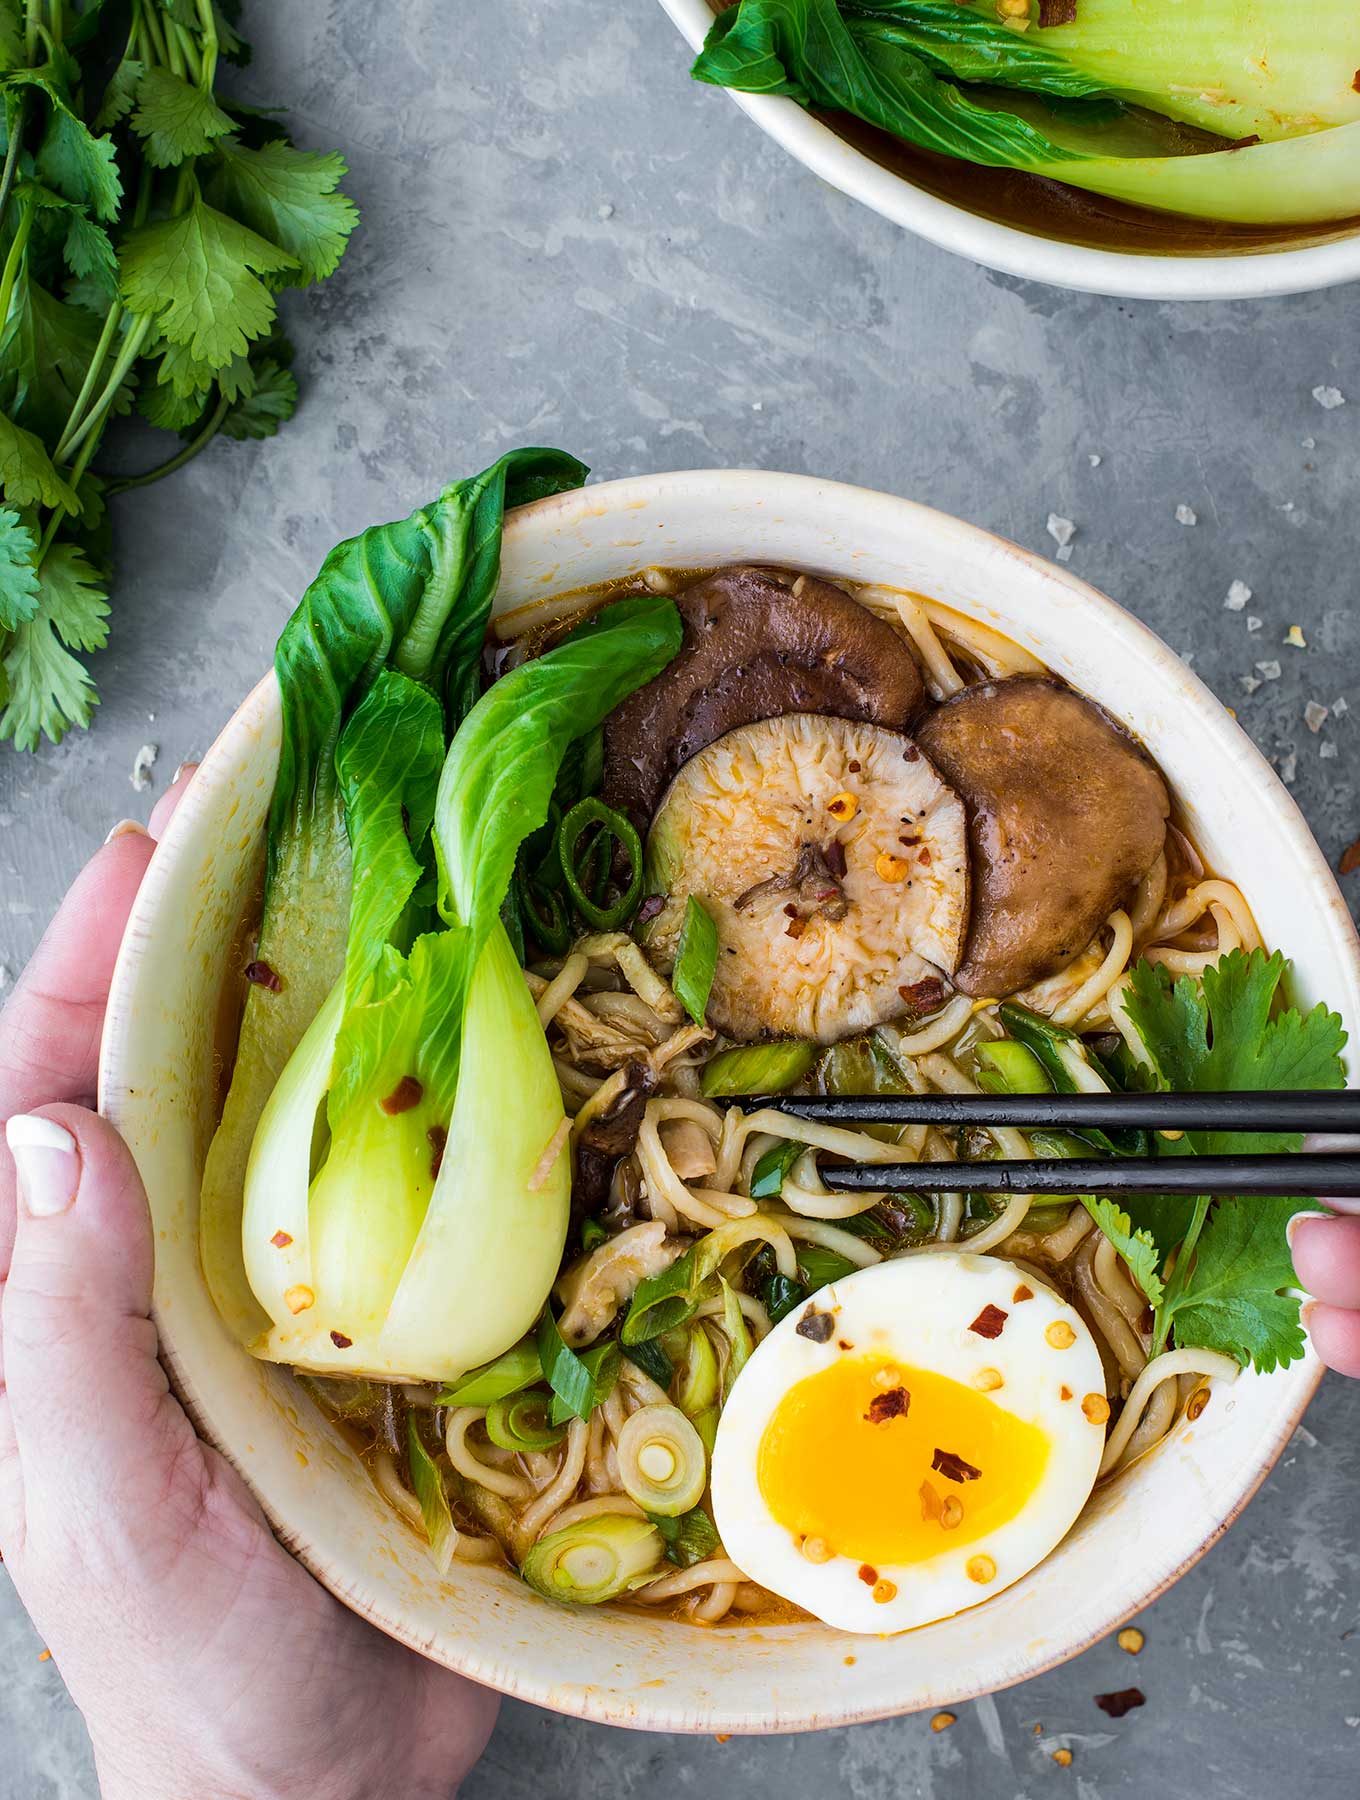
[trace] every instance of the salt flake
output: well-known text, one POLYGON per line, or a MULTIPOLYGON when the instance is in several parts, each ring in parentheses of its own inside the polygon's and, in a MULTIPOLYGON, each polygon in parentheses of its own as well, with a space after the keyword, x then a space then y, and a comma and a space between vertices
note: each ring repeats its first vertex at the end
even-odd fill
POLYGON ((1263 684, 1261 680, 1255 676, 1247 675, 1239 678, 1239 684, 1248 695, 1254 694, 1263 684))
POLYGON ((1249 615, 1246 622, 1248 632, 1255 632, 1261 630, 1263 626, 1263 621, 1261 617, 1254 615, 1249 615))
POLYGON ((1316 440, 1311 436, 1307 436, 1300 440, 1300 446, 1306 450, 1311 451, 1316 448, 1316 440))
POLYGON ((1314 701, 1308 701, 1304 709, 1303 719, 1311 733, 1317 734, 1329 715, 1329 708, 1314 701))
POLYGON ((1255 664, 1257 671, 1267 680, 1280 679, 1282 672, 1281 664, 1278 660, 1272 659, 1265 661, 1260 661, 1255 664))
POLYGON ((1334 741, 1325 741, 1319 745, 1319 756, 1324 759, 1334 759, 1338 754, 1338 748, 1334 741))
POLYGON ((1175 509, 1175 518, 1178 523, 1184 526, 1195 526, 1197 522, 1197 514, 1194 509, 1184 503, 1179 503, 1175 509))
POLYGON ((1331 711, 1337 719, 1349 711, 1349 706, 1345 696, 1340 696, 1332 702, 1331 711))
POLYGON ((1330 385, 1320 385, 1312 389, 1312 396, 1319 406, 1326 410, 1333 410, 1345 404, 1345 396, 1337 387, 1330 385))
POLYGON ((1071 520, 1050 512, 1047 519, 1046 528, 1049 534, 1060 548, 1068 546, 1077 531, 1075 523, 1071 520))
POLYGON ((1093 469, 1098 468, 1102 462, 1102 458, 1100 454, 1096 453, 1088 453, 1088 460, 1089 466, 1093 469))
POLYGON ((155 744, 145 743, 137 750, 129 780, 136 791, 144 791, 151 783, 151 770, 157 759, 159 752, 159 746, 155 744))
POLYGON ((1239 612, 1243 610, 1246 604, 1252 597, 1252 589, 1239 579, 1234 579, 1231 583, 1226 597, 1223 604, 1225 609, 1235 612, 1239 612))
POLYGON ((1280 765, 1280 775, 1286 785, 1292 785, 1295 780, 1297 771, 1297 753, 1292 750, 1284 757, 1280 765))

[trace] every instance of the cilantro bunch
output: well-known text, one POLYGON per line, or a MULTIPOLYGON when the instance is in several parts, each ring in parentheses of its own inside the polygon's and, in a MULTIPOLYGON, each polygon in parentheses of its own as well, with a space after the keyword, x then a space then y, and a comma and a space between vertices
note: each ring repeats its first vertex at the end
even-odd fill
MULTIPOLYGON (((1265 1373, 1301 1357, 1305 1340, 1285 1227, 1304 1202, 1290 1197, 1222 1197, 1149 1194, 1123 1197, 1124 1217, 1098 1220, 1117 1245, 1155 1309, 1154 1354, 1171 1341, 1220 1351, 1265 1373)), ((1144 1078, 1158 1088, 1186 1093, 1342 1088, 1347 1084, 1341 1054, 1347 1039, 1339 1017, 1320 1004, 1306 1015, 1278 1004, 1286 963, 1281 955, 1235 950, 1204 970, 1201 981, 1185 976, 1173 981, 1164 967, 1141 961, 1133 970, 1123 1005, 1149 1056, 1144 1078)), ((1302 1136, 1286 1132, 1189 1131, 1174 1140, 1157 1133, 1154 1143, 1159 1157, 1297 1152, 1302 1136)))
POLYGON ((338 186, 347 169, 341 155, 299 151, 272 116, 215 93, 219 63, 248 60, 233 0, 0 0, 0 689, 0 737, 28 750, 87 722, 98 695, 75 651, 97 650, 106 642, 111 563, 108 497, 173 472, 220 435, 239 440, 272 436, 297 405, 292 350, 276 323, 278 293, 322 280, 335 269, 359 215, 338 186), (101 474, 96 458, 109 423, 135 410, 148 424, 179 435, 183 445, 145 474, 116 482, 101 474))

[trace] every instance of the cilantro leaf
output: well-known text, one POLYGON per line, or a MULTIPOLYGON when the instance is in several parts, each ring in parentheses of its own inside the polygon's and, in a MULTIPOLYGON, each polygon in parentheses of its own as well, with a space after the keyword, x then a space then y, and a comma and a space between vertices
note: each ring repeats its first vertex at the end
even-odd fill
POLYGON ((1301 1358, 1304 1346, 1299 1299, 1289 1291, 1297 1283, 1285 1236, 1286 1225, 1301 1205, 1297 1198, 1261 1197, 1221 1202, 1210 1214, 1198 1241, 1192 1278, 1184 1292, 1166 1302, 1178 1342, 1219 1351, 1266 1374, 1301 1358))
MULTIPOLYGON (((215 382, 229 400, 233 401, 253 385, 252 367, 247 355, 239 355, 217 370, 208 363, 197 361, 183 345, 170 344, 161 338, 148 345, 148 355, 161 355, 158 380, 172 385, 176 394, 184 398, 196 393, 205 395, 215 382)), ((251 347, 258 351, 263 345, 251 347)))
POLYGON ((137 410, 148 423, 157 428, 180 432, 188 431, 202 415, 211 395, 211 388, 192 388, 182 395, 171 381, 162 377, 144 381, 138 391, 137 410))
POLYGON ((132 128, 146 140, 146 159, 157 168, 174 167, 209 150, 214 140, 233 131, 233 122, 209 93, 161 66, 146 69, 137 88, 137 107, 131 118, 132 128))
POLYGON ((68 267, 78 279, 97 279, 109 303, 117 296, 117 256, 107 230, 89 219, 79 207, 72 207, 63 247, 64 257, 68 267))
MULTIPOLYGON (((1305 1016, 1290 1008, 1271 1015, 1287 964, 1281 953, 1233 951, 1205 969, 1201 982, 1184 975, 1173 983, 1164 967, 1141 961, 1133 970, 1125 999, 1127 1013, 1143 1041, 1162 1087, 1175 1091, 1223 1092, 1343 1087, 1346 1081, 1341 1055, 1347 1039, 1339 1018, 1321 1003, 1305 1016)), ((1188 1132, 1178 1144, 1158 1139, 1159 1153, 1229 1154, 1244 1151, 1289 1151, 1300 1147, 1297 1133, 1188 1132)))
POLYGON ((70 201, 88 205, 99 220, 113 220, 117 215, 122 189, 113 141, 108 135, 95 135, 66 103, 54 82, 35 72, 23 71, 10 76, 9 81, 41 89, 51 102, 50 115, 33 161, 38 177, 70 201))
POLYGON ((223 418, 219 430, 233 440, 261 439, 274 435, 280 424, 290 419, 297 405, 298 384, 291 370, 269 357, 254 366, 254 387, 248 392, 242 392, 223 418))
MULTIPOLYGON (((1338 1017, 1321 1004, 1305 1015, 1291 1008, 1274 1009, 1287 964, 1281 955, 1235 950, 1207 967, 1200 980, 1184 976, 1173 982, 1164 968, 1144 962, 1134 967, 1124 1001, 1129 1017, 1147 1049, 1158 1086, 1175 1091, 1221 1092, 1344 1087, 1345 1032, 1338 1017)), ((1173 1328, 1178 1342, 1222 1350, 1266 1372, 1301 1355, 1300 1302, 1287 1291, 1294 1280, 1284 1229, 1298 1201, 1221 1197, 1214 1200, 1151 1194, 1128 1197, 1129 1224, 1156 1244, 1161 1273, 1173 1248, 1183 1248, 1158 1306, 1157 1343, 1162 1345, 1173 1328)), ((1301 1148, 1301 1135, 1289 1132, 1190 1131, 1178 1140, 1154 1139, 1158 1156, 1288 1152, 1301 1148)))
POLYGON ((15 511, 0 509, 0 632, 11 630, 33 617, 38 605, 39 582, 32 563, 37 540, 15 511))
POLYGON ((58 441, 84 380, 100 336, 100 322, 89 313, 62 302, 25 274, 21 274, 14 287, 10 313, 0 340, 0 404, 15 422, 52 444, 58 441))
POLYGON ((116 67, 106 86, 102 101, 94 121, 96 130, 106 130, 126 117, 136 102, 137 91, 145 72, 145 63, 138 58, 126 57, 116 67))
POLYGON ((1081 1196, 1082 1202, 1100 1229, 1126 1263, 1133 1278, 1152 1306, 1161 1304, 1164 1290, 1159 1270, 1162 1259, 1157 1240, 1148 1230, 1135 1228, 1126 1212, 1110 1197, 1081 1196))
POLYGON ((56 544, 49 550, 41 571, 39 604, 33 617, 15 629, 3 660, 9 687, 8 703, 0 717, 0 741, 11 737, 19 749, 35 749, 41 734, 58 743, 70 725, 85 726, 98 699, 87 671, 69 649, 100 649, 106 641, 108 608, 103 584, 81 550, 73 544, 56 544))
POLYGON ((46 449, 39 438, 0 412, 0 483, 6 502, 21 507, 39 504, 49 507, 61 506, 72 512, 80 510, 75 493, 54 467, 46 449))
POLYGON ((360 215, 352 200, 336 189, 348 166, 340 155, 300 151, 279 139, 253 150, 233 139, 217 145, 218 164, 208 188, 215 203, 288 252, 301 272, 296 283, 302 287, 328 276, 335 268, 360 215))
POLYGON ((275 300, 258 276, 296 267, 295 259, 233 219, 197 199, 183 215, 134 229, 123 241, 120 257, 124 301, 134 314, 155 317, 160 331, 171 343, 187 346, 194 358, 218 369, 244 352, 249 340, 267 332, 275 315, 275 300))

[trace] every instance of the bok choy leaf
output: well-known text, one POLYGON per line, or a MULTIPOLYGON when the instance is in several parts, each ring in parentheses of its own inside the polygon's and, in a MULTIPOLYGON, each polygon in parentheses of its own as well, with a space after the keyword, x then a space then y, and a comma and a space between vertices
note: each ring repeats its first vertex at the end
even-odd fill
POLYGON ((1149 208, 1244 224, 1288 224, 1343 219, 1360 213, 1360 96, 1354 88, 1360 26, 1351 0, 1324 0, 1320 7, 1260 6, 1257 0, 1213 0, 1150 17, 1147 0, 1082 0, 1075 23, 1041 30, 1007 31, 988 0, 948 6, 915 0, 743 0, 719 15, 694 66, 695 78, 747 92, 785 96, 813 109, 845 112, 924 149, 989 166, 1015 168, 1149 208), (1186 124, 1211 135, 1187 140, 1186 124))
POLYGON ((394 668, 435 696, 456 726, 475 696, 481 647, 498 578, 504 509, 582 485, 586 468, 559 450, 513 451, 480 474, 453 483, 433 502, 399 522, 370 529, 332 550, 282 634, 274 657, 282 709, 282 744, 268 827, 266 895, 257 955, 278 979, 278 990, 252 985, 247 994, 231 1086, 205 1168, 200 1211, 200 1255, 208 1285, 222 1318, 244 1343, 268 1323, 246 1281, 241 1252, 242 1181, 250 1148, 273 1086, 341 973, 349 930, 351 858, 337 754, 342 729, 384 668, 394 668))

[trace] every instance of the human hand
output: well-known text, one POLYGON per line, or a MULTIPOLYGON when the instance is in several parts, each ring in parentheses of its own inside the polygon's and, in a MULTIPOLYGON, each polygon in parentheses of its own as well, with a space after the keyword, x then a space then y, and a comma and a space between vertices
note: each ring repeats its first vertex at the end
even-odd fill
POLYGON ((1330 1198, 1326 1203, 1338 1215, 1299 1214, 1289 1223, 1288 1238, 1297 1277, 1311 1298, 1303 1306, 1303 1320, 1318 1356, 1332 1369, 1344 1375, 1360 1378, 1360 1201, 1330 1198))
POLYGON ((198 1438, 162 1373, 150 1317, 154 1241, 144 1191, 132 1157, 112 1128, 92 1112, 99 1040, 114 961, 135 893, 186 777, 156 806, 149 835, 133 827, 113 835, 77 879, 0 1017, 0 1107, 14 1161, 0 1149, 0 1542, 6 1566, 90 1729, 104 1800, 387 1800, 448 1800, 489 1737, 498 1702, 493 1694, 424 1660, 348 1612, 281 1548, 241 1479, 198 1438))

